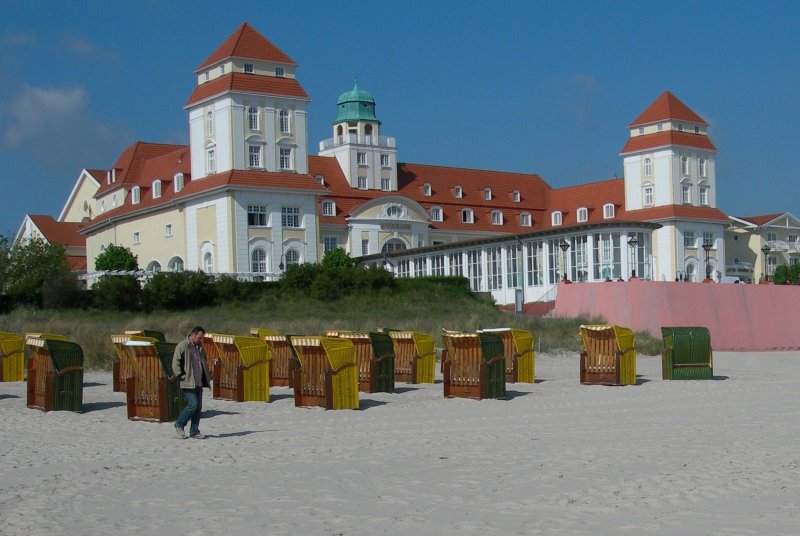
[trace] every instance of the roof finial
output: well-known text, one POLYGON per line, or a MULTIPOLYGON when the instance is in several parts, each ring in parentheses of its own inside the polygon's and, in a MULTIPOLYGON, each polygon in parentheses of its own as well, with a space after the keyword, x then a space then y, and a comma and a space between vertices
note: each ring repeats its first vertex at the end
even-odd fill
POLYGON ((358 87, 358 72, 356 71, 354 71, 354 89, 357 89, 358 87))

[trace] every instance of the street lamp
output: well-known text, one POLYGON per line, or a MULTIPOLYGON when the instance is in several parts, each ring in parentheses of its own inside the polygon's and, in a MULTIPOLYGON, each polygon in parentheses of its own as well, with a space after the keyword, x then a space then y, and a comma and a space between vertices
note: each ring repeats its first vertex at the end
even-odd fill
POLYGON ((566 263, 566 253, 570 246, 569 242, 562 238, 562 242, 558 245, 562 251, 562 262, 564 271, 563 276, 563 281, 568 282, 567 270, 566 263))
POLYGON ((628 239, 628 244, 631 250, 630 260, 629 261, 631 264, 631 279, 636 278, 636 272, 635 268, 636 264, 635 260, 636 256, 636 248, 638 244, 638 240, 635 233, 628 239))
POLYGON ((282 254, 281 257, 278 267, 282 273, 285 267, 284 260, 285 262, 285 254, 282 254))
POLYGON ((767 272, 767 257, 771 249, 768 244, 765 243, 761 250, 763 254, 764 260, 764 272, 763 276, 765 281, 768 281, 769 279, 767 272))
POLYGON ((705 279, 710 281, 710 273, 709 260, 708 262, 709 256, 709 252, 712 247, 712 240, 704 240, 703 244, 703 248, 705 252, 705 271, 706 275, 705 279))

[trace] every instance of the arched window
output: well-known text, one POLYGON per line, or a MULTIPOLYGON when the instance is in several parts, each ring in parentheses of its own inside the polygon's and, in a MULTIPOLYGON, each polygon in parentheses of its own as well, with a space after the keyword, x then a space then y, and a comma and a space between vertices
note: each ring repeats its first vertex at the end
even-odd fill
POLYGON ((584 207, 582 207, 577 210, 577 221, 580 222, 586 222, 588 219, 588 209, 584 207))
POLYGON ((161 266, 159 262, 155 261, 151 261, 146 267, 146 271, 152 272, 153 273, 157 273, 161 271, 161 266))
POLYGON ((524 227, 530 227, 532 224, 531 218, 531 214, 526 212, 524 212, 520 214, 520 225, 524 227))
POLYGON ((644 175, 648 177, 652 176, 652 160, 649 158, 645 158, 644 161, 644 175))
POLYGON ((689 176, 690 172, 689 159, 687 156, 682 156, 680 160, 681 164, 681 172, 683 176, 689 176))
POLYGON ((454 189, 454 194, 455 198, 462 198, 463 196, 463 191, 461 186, 460 185, 456 185, 454 189))
POLYGON ((492 225, 502 225, 503 223, 503 215, 501 211, 496 210, 491 212, 491 219, 492 225))
POLYGON ((136 205, 140 203, 140 187, 138 186, 134 186, 131 191, 132 200, 132 204, 136 205))
POLYGON ((408 249, 406 245, 401 239, 396 238, 392 238, 385 243, 382 248, 382 253, 386 253, 394 251, 400 251, 408 249))
POLYGON ((699 173, 700 177, 704 177, 703 178, 707 177, 707 160, 703 158, 702 158, 698 160, 699 173))
POLYGON ((610 219, 615 217, 615 208, 613 204, 612 203, 608 203, 603 206, 603 215, 604 219, 610 219))
POLYGON ((426 196, 431 196, 432 193, 432 189, 430 184, 429 183, 425 183, 423 186, 423 195, 426 196))
POLYGON ((435 206, 430 208, 430 213, 432 222, 433 221, 439 222, 443 221, 443 212, 441 208, 442 207, 435 206))
POLYGON ((558 226, 562 224, 562 214, 560 211, 556 211, 551 214, 551 224, 554 226, 558 226))
POLYGON ((171 272, 184 272, 184 263, 181 258, 176 256, 176 257, 171 258, 168 264, 168 270, 171 272))
POLYGON ((322 216, 335 216, 336 209, 335 208, 335 202, 330 200, 326 200, 322 202, 322 216))
POLYGON ((206 115, 207 125, 207 132, 208 136, 213 136, 214 132, 214 128, 213 113, 212 111, 208 111, 206 115))
POLYGON ((249 127, 251 131, 260 131, 260 125, 259 114, 258 109, 254 106, 250 106, 248 109, 248 119, 249 127))
POLYGON ((209 251, 204 256, 203 261, 204 271, 207 273, 213 273, 214 269, 214 265, 213 256, 209 251))
POLYGON ((469 224, 475 223, 474 222, 474 217, 472 209, 468 208, 464 208, 461 212, 462 218, 462 223, 469 224))
POLYGON ((152 190, 152 195, 154 199, 160 198, 162 193, 162 185, 161 180, 156 179, 158 180, 153 181, 152 190))
POLYGON ((255 248, 251 254, 251 271, 255 273, 265 273, 267 270, 266 261, 267 257, 265 249, 259 248, 255 248))
POLYGON ((296 265, 300 263, 300 256, 296 249, 290 249, 286 251, 285 256, 287 266, 296 265))
POLYGON ((519 190, 514 190, 512 193, 513 202, 517 203, 521 202, 521 194, 519 190))
POLYGON ((290 126, 290 114, 288 110, 283 109, 279 111, 280 133, 291 133, 290 126))

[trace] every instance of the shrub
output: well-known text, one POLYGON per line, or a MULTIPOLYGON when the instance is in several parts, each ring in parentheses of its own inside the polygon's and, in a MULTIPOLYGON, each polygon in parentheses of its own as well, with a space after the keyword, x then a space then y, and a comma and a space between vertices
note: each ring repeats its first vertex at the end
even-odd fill
POLYGON ((142 305, 142 289, 136 277, 132 275, 118 276, 112 276, 106 275, 93 285, 91 290, 92 302, 94 306, 101 309, 123 311, 133 311, 141 309, 142 305))
POLYGON ((42 295, 42 305, 46 308, 82 308, 90 302, 91 296, 84 288, 73 272, 61 272, 44 283, 41 291, 42 295))
POLYGON ((215 287, 206 274, 201 271, 185 271, 183 272, 159 272, 152 277, 145 287, 145 302, 148 309, 184 310, 217 304, 217 295, 215 287))
POLYGON ((131 271, 138 270, 138 260, 131 250, 123 246, 118 246, 110 243, 109 246, 100 254, 95 259, 95 270, 117 271, 131 271))

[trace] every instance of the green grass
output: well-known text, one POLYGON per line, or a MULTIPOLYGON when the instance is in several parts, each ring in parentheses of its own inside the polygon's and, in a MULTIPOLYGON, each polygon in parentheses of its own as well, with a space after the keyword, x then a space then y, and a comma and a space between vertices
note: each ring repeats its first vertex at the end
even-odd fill
MULTIPOLYGON (((245 302, 178 312, 159 311, 150 313, 95 311, 18 309, 9 314, 0 315, 0 331, 17 333, 44 332, 66 335, 83 346, 87 369, 109 369, 116 358, 109 336, 130 329, 151 329, 164 332, 168 341, 177 341, 184 337, 194 325, 200 325, 210 332, 247 335, 253 327, 273 329, 285 334, 314 335, 323 334, 327 329, 365 331, 385 327, 424 332, 436 336, 437 346, 442 347, 441 329, 468 330, 491 327, 512 327, 529 330, 535 335, 535 351, 578 354, 581 348, 578 332, 579 324, 603 322, 597 319, 554 319, 524 316, 498 310, 489 300, 447 285, 438 285, 434 283, 399 285, 397 289, 376 291, 368 296, 347 296, 339 300, 325 303, 314 300, 304 294, 270 293, 255 302, 245 302)), ((660 353, 661 342, 644 333, 636 333, 638 354, 655 355, 660 353)))

